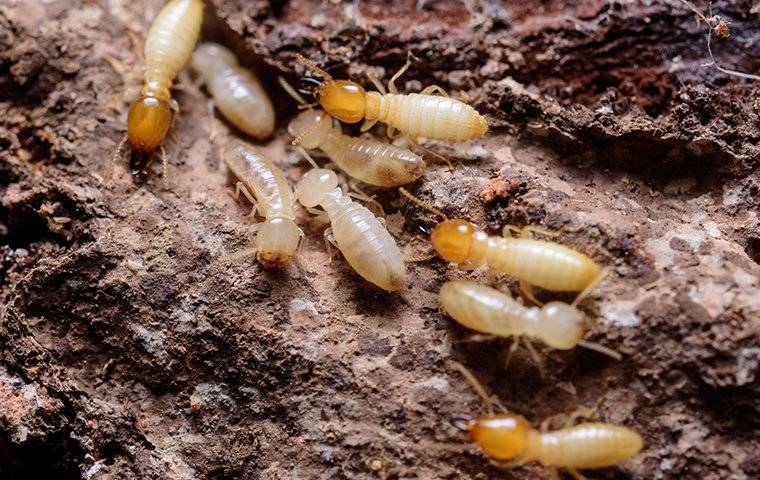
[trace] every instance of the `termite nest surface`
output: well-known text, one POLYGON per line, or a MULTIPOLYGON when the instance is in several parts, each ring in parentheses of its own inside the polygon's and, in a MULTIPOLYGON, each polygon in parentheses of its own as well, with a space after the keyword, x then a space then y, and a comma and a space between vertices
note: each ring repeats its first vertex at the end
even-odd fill
MULTIPOLYGON (((687 9, 668 3, 622 5, 599 1, 573 5, 531 1, 503 8, 480 1, 483 18, 469 12, 462 1, 416 2, 359 3, 365 26, 346 13, 351 3, 212 1, 222 23, 216 39, 254 62, 279 114, 273 143, 266 145, 272 158, 286 159, 287 125, 296 107, 276 86, 276 74, 288 75, 294 51, 365 83, 364 69, 387 77, 400 68, 410 50, 422 59, 404 77, 411 88, 435 83, 469 101, 495 123, 482 148, 430 145, 456 161, 455 175, 434 161, 410 190, 451 217, 469 218, 494 236, 504 223, 539 223, 564 232, 561 240, 614 269, 611 279, 583 308, 595 320, 586 338, 617 348, 626 358, 626 368, 584 350, 549 354, 543 380, 528 355, 518 355, 503 369, 504 344, 468 345, 466 332, 439 309, 436 294, 455 269, 436 259, 407 267, 411 289, 391 298, 367 290, 344 262, 326 263, 318 224, 307 230, 309 263, 318 266, 299 277, 264 270, 253 260, 225 263, 223 255, 246 247, 244 208, 229 198, 219 155, 208 141, 206 99, 190 90, 174 92, 183 109, 172 131, 169 190, 153 174, 137 186, 127 177, 104 189, 98 178, 123 130, 124 120, 103 108, 124 87, 123 77, 101 58, 106 54, 139 68, 124 26, 135 26, 141 39, 163 1, 116 3, 64 1, 11 2, 0 9, 0 234, 4 274, 0 288, 0 452, 0 477, 27 478, 56 471, 64 478, 223 478, 362 477, 395 478, 544 478, 538 466, 505 473, 489 467, 475 447, 464 451, 461 436, 444 422, 449 412, 477 410, 481 401, 444 362, 457 357, 510 409, 537 425, 545 418, 605 399, 597 418, 627 424, 641 433, 649 447, 624 468, 599 474, 609 478, 757 477, 757 341, 752 321, 757 318, 757 189, 758 86, 705 68, 704 29, 687 9), (66 242, 45 223, 26 231, 5 215, 28 205, 68 219, 73 238, 66 242), (484 204, 478 193, 495 180, 525 184, 518 193, 484 204), (645 68, 629 70, 634 59, 645 68)), ((723 65, 757 74, 757 59, 756 20, 748 1, 715 2, 713 11, 731 19, 732 39, 714 39, 714 52, 723 65)), ((405 252, 417 248, 410 225, 433 226, 393 193, 380 193, 390 229, 405 252)), ((294 179, 307 167, 281 164, 294 179)))

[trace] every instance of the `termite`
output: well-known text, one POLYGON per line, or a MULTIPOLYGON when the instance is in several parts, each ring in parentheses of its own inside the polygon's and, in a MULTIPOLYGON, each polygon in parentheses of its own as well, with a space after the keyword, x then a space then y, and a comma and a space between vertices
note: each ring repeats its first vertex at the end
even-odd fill
POLYGON ((586 321, 584 314, 573 305, 556 301, 550 302, 540 307, 527 307, 518 302, 509 295, 493 288, 470 281, 456 280, 445 283, 440 290, 439 299, 444 310, 456 321, 466 327, 488 335, 515 338, 510 354, 516 349, 521 338, 536 361, 540 361, 528 338, 538 339, 552 348, 564 350, 579 346, 594 350, 620 360, 620 353, 598 344, 582 340, 585 333, 586 321))
MULTIPOLYGON (((303 156, 308 157, 308 153, 304 149, 318 149, 324 152, 332 162, 353 178, 368 184, 383 187, 394 187, 410 183, 418 179, 424 173, 426 166, 424 160, 418 155, 407 149, 380 142, 374 139, 353 137, 343 134, 340 125, 334 123, 332 118, 320 109, 306 109, 289 123, 288 132, 294 137, 293 144, 299 146, 299 150, 303 156)), ((279 80, 282 87, 304 108, 308 107, 305 101, 281 76, 279 80)))
POLYGON ((643 441, 640 435, 634 431, 622 426, 599 422, 590 422, 572 425, 572 415, 565 427, 559 430, 548 431, 549 419, 543 422, 539 430, 534 429, 525 418, 517 414, 505 413, 494 414, 491 409, 492 400, 485 395, 485 391, 471 374, 459 365, 463 374, 472 382, 476 382, 475 388, 489 405, 489 415, 477 418, 461 414, 451 415, 451 424, 456 428, 468 434, 470 440, 478 444, 499 468, 515 468, 531 461, 536 461, 552 469, 552 477, 559 480, 558 469, 566 469, 575 479, 582 480, 586 478, 577 470, 605 468, 621 464, 637 454, 643 448, 643 441))
POLYGON ((336 246, 356 272, 370 282, 387 291, 399 291, 405 284, 406 273, 402 255, 395 241, 386 228, 367 208, 355 202, 338 187, 338 178, 335 172, 326 169, 312 168, 297 182, 296 195, 300 203, 309 210, 319 205, 324 209, 332 225, 325 232, 325 239, 336 246))
POLYGON ((272 103, 257 76, 252 72, 241 67, 233 53, 223 46, 208 41, 199 45, 193 54, 192 67, 201 77, 213 99, 215 105, 230 122, 245 133, 257 139, 264 139, 270 136, 274 130, 275 114, 272 103))
POLYGON ((204 7, 202 0, 171 0, 161 10, 151 26, 146 40, 144 52, 144 81, 140 95, 130 106, 127 119, 127 132, 118 145, 112 157, 113 166, 127 139, 134 151, 142 155, 151 155, 157 148, 161 150, 163 177, 166 178, 168 159, 162 144, 173 122, 173 111, 177 110, 176 102, 172 99, 170 91, 174 78, 188 61, 197 42, 201 27, 204 7))
POLYGON ((266 267, 277 267, 286 263, 295 255, 304 236, 303 231, 295 224, 295 196, 283 172, 253 146, 235 139, 223 150, 223 157, 231 173, 237 180, 235 197, 238 198, 241 192, 253 205, 252 216, 257 213, 266 220, 253 225, 250 234, 255 236, 256 259, 266 267))
POLYGON ((533 226, 528 226, 521 229, 509 225, 504 227, 502 237, 491 236, 468 221, 459 219, 445 220, 436 226, 431 233, 431 242, 438 254, 447 261, 461 264, 464 268, 473 268, 485 264, 493 270, 511 275, 519 279, 522 291, 528 298, 535 300, 529 286, 536 286, 549 290, 564 292, 581 292, 581 298, 604 277, 604 270, 590 258, 582 253, 558 243, 527 238, 532 231, 551 235, 555 233, 533 226), (512 238, 510 232, 517 230, 521 232, 521 238, 512 238))
POLYGON ((369 77, 379 92, 367 91, 358 83, 348 80, 336 80, 329 74, 299 54, 297 60, 313 72, 325 79, 317 94, 318 102, 327 113, 341 121, 348 123, 356 123, 365 119, 363 130, 367 130, 378 121, 385 123, 392 129, 397 129, 412 139, 423 138, 456 142, 461 142, 482 136, 488 131, 488 123, 485 118, 469 105, 459 100, 449 97, 441 87, 434 85, 426 87, 419 93, 399 94, 394 82, 412 65, 410 60, 388 81, 388 92, 376 78, 369 77), (441 96, 430 94, 437 91, 441 96))

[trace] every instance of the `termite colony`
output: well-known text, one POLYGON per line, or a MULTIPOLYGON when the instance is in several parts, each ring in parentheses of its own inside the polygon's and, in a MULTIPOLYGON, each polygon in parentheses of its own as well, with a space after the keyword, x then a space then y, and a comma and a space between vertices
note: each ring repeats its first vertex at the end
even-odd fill
MULTIPOLYGON (((486 119, 467 103, 447 96, 441 88, 433 85, 413 94, 400 94, 394 83, 409 66, 409 61, 388 81, 388 92, 374 77, 370 79, 378 91, 369 91, 352 80, 337 80, 313 62, 297 54, 293 62, 321 78, 315 97, 321 109, 313 109, 290 84, 280 78, 280 84, 300 105, 302 112, 289 122, 288 131, 297 152, 312 164, 292 188, 284 171, 252 145, 236 139, 221 148, 223 160, 233 181, 236 200, 242 193, 263 221, 253 224, 249 231, 255 257, 264 267, 280 268, 299 256, 305 235, 297 225, 296 202, 309 212, 330 220, 324 235, 327 251, 336 246, 347 262, 362 278, 388 292, 400 291, 407 285, 404 257, 382 219, 351 197, 370 200, 363 194, 349 193, 334 170, 319 167, 309 153, 320 152, 351 178, 377 187, 398 188, 402 195, 445 219, 431 233, 432 248, 446 261, 459 264, 464 271, 482 267, 517 278, 525 298, 537 306, 528 306, 501 290, 463 279, 448 281, 441 287, 439 300, 444 312, 465 327, 492 337, 511 337, 515 340, 507 358, 522 342, 540 367, 540 358, 530 340, 538 340, 550 348, 565 350, 580 345, 619 359, 613 349, 583 340, 587 320, 577 305, 604 277, 606 271, 585 254, 555 242, 531 238, 534 232, 549 237, 555 233, 536 227, 504 227, 503 236, 491 236, 466 220, 450 220, 400 187, 421 178, 427 166, 421 156, 411 150, 370 137, 354 137, 343 132, 340 124, 364 122, 365 133, 377 122, 386 123, 389 136, 397 129, 414 145, 421 138, 461 143, 485 135, 489 127, 486 119), (533 297, 531 286, 559 292, 580 292, 572 304, 555 301, 543 305, 533 297)), ((144 83, 140 97, 129 108, 127 132, 114 153, 114 162, 127 139, 134 152, 149 155, 160 149, 166 176, 167 158, 162 143, 172 124, 176 108, 169 92, 175 77, 189 61, 222 115, 241 132, 262 141, 275 131, 275 110, 257 75, 242 67, 233 53, 219 44, 203 43, 196 48, 203 12, 202 0, 170 0, 158 14, 145 40, 144 83)), ((554 431, 534 430, 521 415, 492 412, 490 397, 465 368, 455 364, 488 403, 490 413, 485 417, 451 416, 452 425, 468 434, 496 464, 511 468, 533 460, 553 469, 564 468, 576 478, 583 478, 577 470, 601 468, 621 464, 643 448, 640 436, 625 427, 602 423, 583 423, 554 431)))

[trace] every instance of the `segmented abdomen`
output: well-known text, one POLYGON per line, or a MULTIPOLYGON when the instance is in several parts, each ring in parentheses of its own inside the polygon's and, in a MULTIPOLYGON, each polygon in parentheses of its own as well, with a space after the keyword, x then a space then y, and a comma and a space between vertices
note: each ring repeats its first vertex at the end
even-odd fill
POLYGON ((554 432, 545 433, 536 435, 530 443, 527 455, 530 459, 535 459, 548 466, 567 468, 587 469, 602 468, 619 464, 636 454, 642 447, 643 443, 641 437, 635 432, 624 427, 602 423, 587 423, 554 432))
POLYGON ((403 185, 413 182, 423 174, 425 169, 425 163, 421 157, 408 150, 371 139, 356 138, 341 134, 332 136, 320 146, 334 163, 352 177, 368 184, 384 187, 390 187, 403 185))
POLYGON ((203 6, 202 0, 172 0, 163 7, 152 24, 147 37, 145 47, 145 82, 155 82, 168 87, 179 72, 189 60, 198 38, 202 22, 203 6))
POLYGON ((546 241, 518 238, 512 239, 492 237, 489 241, 485 262, 494 269, 513 276, 529 284, 550 290, 573 292, 582 290, 597 278, 600 273, 600 268, 588 256, 562 245, 546 241))
POLYGON ((235 66, 208 73, 207 88, 212 95, 217 106, 227 119, 244 132, 256 138, 261 139, 268 137, 274 129, 275 115, 272 104, 258 79, 248 71, 240 67, 235 66))
POLYGON ((405 285, 405 269, 403 259, 394 239, 387 230, 368 209, 354 202, 338 209, 327 209, 330 216, 334 236, 340 250, 347 261, 362 277, 388 291, 397 291, 405 285))
POLYGON ((440 302, 447 313, 459 323, 468 328, 484 333, 500 336, 511 336, 523 330, 519 327, 521 313, 526 309, 513 300, 510 296, 492 288, 471 281, 450 281, 443 285, 440 291, 440 302))
POLYGON ((295 219, 293 191, 283 173, 279 168, 266 158, 254 147, 241 141, 233 141, 225 150, 223 154, 224 159, 234 176, 242 182, 248 191, 256 197, 260 214, 265 217, 281 217, 295 219))
POLYGON ((454 98, 434 95, 423 95, 414 93, 405 95, 399 94, 387 94, 382 96, 379 103, 378 120, 387 124, 414 138, 418 137, 458 142, 467 140, 481 136, 487 132, 488 125, 485 119, 472 107, 454 98))

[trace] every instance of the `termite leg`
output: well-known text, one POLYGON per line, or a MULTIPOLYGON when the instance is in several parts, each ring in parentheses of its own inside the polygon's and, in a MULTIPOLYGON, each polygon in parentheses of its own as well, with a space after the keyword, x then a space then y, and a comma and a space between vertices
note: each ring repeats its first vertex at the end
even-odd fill
POLYGON ((141 47, 141 41, 139 40, 138 29, 130 25, 125 24, 125 32, 130 41, 132 47, 137 57, 140 64, 144 64, 144 60, 143 51, 141 47))
POLYGON ((307 212, 313 215, 320 217, 322 217, 326 215, 325 211, 319 208, 313 207, 308 207, 310 208, 306 208, 307 212))
POLYGON ((443 96, 448 98, 448 95, 446 91, 441 87, 437 85, 431 85, 418 92, 422 95, 429 95, 433 93, 431 92, 437 92, 443 96))
POLYGON ((513 238, 513 233, 520 235, 522 230, 521 228, 514 225, 508 224, 503 226, 502 232, 502 236, 505 238, 513 238))
POLYGON ((252 218, 257 214, 258 206, 256 200, 253 196, 247 189, 242 182, 238 181, 236 184, 235 189, 234 198, 236 202, 239 201, 240 196, 241 192, 252 205, 252 209, 250 215, 252 218))
POLYGON ((216 137, 217 132, 216 129, 216 124, 214 120, 214 113, 215 105, 212 99, 208 99, 207 104, 207 109, 209 125, 209 142, 213 143, 216 137))
POLYGON ((294 260, 299 274, 299 279, 306 270, 305 266, 303 262, 303 250, 305 242, 305 235, 303 231, 299 227, 299 239, 294 256, 294 260))
POLYGON ((464 261, 458 264, 459 269, 463 271, 472 271, 478 269, 482 264, 482 263, 475 261, 469 260, 464 261))
POLYGON ((536 305, 541 306, 545 304, 538 300, 535 296, 533 292, 532 286, 526 282, 520 279, 519 284, 520 290, 524 297, 525 297, 536 305))
POLYGON ((368 208, 377 218, 384 226, 385 223, 385 219, 384 221, 385 214, 384 210, 382 206, 377 200, 362 193, 349 192, 347 195, 360 201, 366 202, 368 204, 368 208))
POLYGON ((174 127, 180 112, 180 108, 178 102, 173 98, 169 100, 169 106, 173 113, 171 119, 171 123, 169 132, 168 137, 172 142, 176 142, 176 138, 174 135, 174 127))
POLYGON ((411 143, 421 150, 425 153, 441 160, 446 163, 451 173, 454 169, 453 165, 447 157, 441 154, 418 143, 418 140, 410 139, 411 143))
POLYGON ((559 470, 556 468, 549 468, 549 470, 550 480, 561 480, 560 473, 559 475, 559 470))
POLYGON ((305 242, 305 235, 302 229, 299 228, 299 239, 296 250, 296 256, 301 256, 302 254, 305 242))
POLYGON ((567 471, 575 480, 586 480, 588 479, 577 470, 568 468, 567 471))
POLYGON ((486 272, 485 271, 487 283, 490 285, 495 288, 499 287, 501 283, 499 278, 498 277, 498 272, 491 268, 488 268, 486 272))
POLYGON ((539 431, 543 433, 544 433, 548 432, 551 426, 551 424, 552 420, 557 417, 555 416, 551 416, 546 418, 540 423, 539 427, 539 431))
POLYGON ((335 254, 333 247, 337 248, 337 244, 333 232, 332 227, 328 227, 325 231, 323 235, 324 236, 325 246, 328 253, 329 259, 329 263, 331 263, 335 254))
POLYGON ((537 365, 541 377, 543 378, 545 377, 545 373, 544 369, 543 360, 534 347, 531 341, 527 338, 521 336, 521 339, 529 352, 533 360, 537 365))
POLYGON ((514 337, 516 338, 513 338, 512 343, 508 352, 505 358, 505 360, 504 365, 505 369, 509 366, 511 359, 513 355, 518 348, 519 346, 519 342, 518 337, 514 337))
POLYGON ((536 233, 553 238, 559 236, 559 232, 532 225, 528 225, 522 228, 514 225, 508 224, 503 227, 502 233, 505 238, 511 238, 513 233, 522 238, 532 238, 532 234, 536 233))
POLYGON ((121 151, 128 139, 128 137, 126 133, 119 142, 111 158, 108 171, 106 176, 109 180, 112 177, 115 169, 116 162, 121 153, 121 151))
POLYGON ((311 156, 304 148, 300 146, 296 146, 296 151, 314 168, 319 168, 319 167, 316 162, 311 156))
POLYGON ((141 88, 140 86, 131 86, 126 89, 120 93, 113 96, 111 100, 107 103, 106 108, 110 109, 118 113, 122 111, 123 107, 122 103, 130 103, 135 100, 138 96, 140 92, 141 88))
POLYGON ((582 405, 577 407, 577 409, 571 414, 568 417, 563 428, 569 428, 576 424, 576 420, 583 418, 588 419, 594 416, 598 410, 603 400, 603 397, 600 397, 595 406, 591 407, 587 407, 582 405))
POLYGON ((386 130, 386 134, 388 138, 392 140, 397 136, 395 128, 389 125, 388 125, 386 130))
POLYGON ((363 133, 368 131, 379 121, 377 120, 365 120, 362 125, 360 131, 363 133))
POLYGON ((367 76, 370 81, 382 95, 385 95, 387 92, 385 88, 382 84, 372 73, 368 72, 367 71, 367 76))
POLYGON ((524 459, 519 459, 508 461, 502 461, 491 459, 491 463, 496 467, 500 469, 507 470, 516 468, 520 467, 528 461, 524 459))
POLYGON ((494 335, 476 334, 471 334, 464 339, 456 341, 455 343, 474 343, 487 342, 495 340, 500 338, 494 335))
POLYGON ((521 229, 520 236, 524 238, 530 238, 530 234, 537 233, 551 238, 555 238, 559 236, 559 232, 554 231, 541 227, 533 225, 527 225, 521 229))
POLYGON ((177 82, 172 87, 172 89, 184 92, 196 98, 203 98, 199 91, 204 82, 201 76, 194 81, 190 79, 186 71, 181 71, 177 78, 177 82))
POLYGON ((601 283, 608 273, 608 269, 604 267, 600 272, 598 276, 586 287, 580 292, 571 305, 575 306, 588 296, 593 289, 601 283))
POLYGON ((374 197, 367 194, 353 181, 349 181, 349 188, 355 192, 348 192, 349 196, 354 198, 365 202, 373 206, 375 211, 373 213, 382 220, 385 216, 384 210, 382 206, 374 197))
POLYGON ((405 73, 407 69, 411 66, 411 54, 409 54, 405 64, 392 76, 388 83, 388 92, 394 94, 398 94, 398 90, 395 84, 395 82, 399 77, 405 73))

